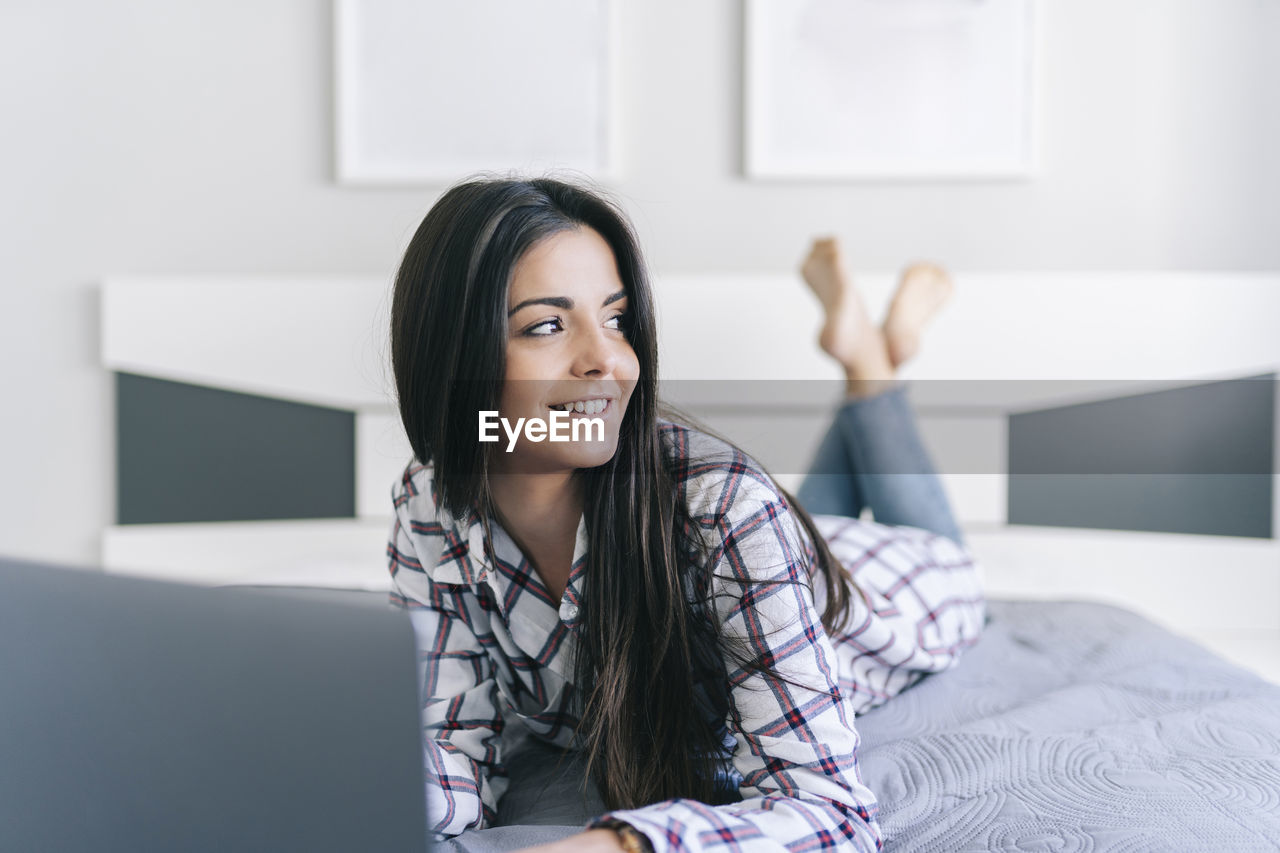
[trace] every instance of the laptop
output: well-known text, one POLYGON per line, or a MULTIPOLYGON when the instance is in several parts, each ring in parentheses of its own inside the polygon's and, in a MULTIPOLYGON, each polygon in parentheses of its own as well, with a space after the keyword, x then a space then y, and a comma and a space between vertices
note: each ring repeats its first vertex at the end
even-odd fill
POLYGON ((0 559, 0 851, 420 851, 428 848, 414 639, 408 616, 392 609, 248 589, 215 589, 0 559))

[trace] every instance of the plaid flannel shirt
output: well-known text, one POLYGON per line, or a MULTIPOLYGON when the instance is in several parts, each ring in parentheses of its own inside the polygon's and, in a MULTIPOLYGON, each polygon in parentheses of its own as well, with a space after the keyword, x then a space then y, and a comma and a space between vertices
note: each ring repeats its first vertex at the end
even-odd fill
MULTIPOLYGON (((813 545, 770 478, 752 460, 716 439, 678 424, 660 425, 691 518, 712 534, 713 599, 725 634, 742 639, 792 683, 730 669, 732 770, 742 801, 713 806, 685 798, 602 814, 585 828, 614 817, 634 825, 659 851, 876 850, 882 845, 875 797, 860 779, 855 714, 880 704, 927 674, 949 668, 980 633, 985 605, 974 564, 963 547, 926 531, 829 516, 814 519, 836 556, 849 568, 868 600, 856 597, 848 630, 830 638, 819 623, 826 592, 814 569, 813 545), (744 579, 801 582, 744 584, 744 579)), ((576 746, 572 668, 587 549, 586 525, 580 522, 567 589, 555 602, 512 538, 491 518, 493 562, 486 559, 483 526, 473 514, 457 520, 435 504, 431 467, 414 462, 393 490, 395 517, 387 550, 394 605, 408 609, 419 643, 428 809, 438 839, 492 825, 507 782, 501 747, 504 705, 514 711, 535 735, 560 746, 576 746)))

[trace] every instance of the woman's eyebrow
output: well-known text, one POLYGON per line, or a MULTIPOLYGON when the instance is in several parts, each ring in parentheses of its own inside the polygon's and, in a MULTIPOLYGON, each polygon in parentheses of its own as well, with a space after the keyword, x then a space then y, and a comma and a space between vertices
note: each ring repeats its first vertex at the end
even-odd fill
MULTIPOLYGON (((572 310, 574 304, 573 300, 567 297, 543 297, 525 300, 508 311, 508 318, 520 310, 531 305, 540 304, 545 304, 565 310, 572 310)), ((601 305, 606 306, 626 297, 625 289, 616 292, 607 297, 601 305)))
POLYGON ((560 308, 563 310, 572 310, 574 304, 572 300, 566 297, 543 297, 525 300, 509 310, 508 317, 510 317, 523 308, 531 305, 540 304, 545 304, 560 308))

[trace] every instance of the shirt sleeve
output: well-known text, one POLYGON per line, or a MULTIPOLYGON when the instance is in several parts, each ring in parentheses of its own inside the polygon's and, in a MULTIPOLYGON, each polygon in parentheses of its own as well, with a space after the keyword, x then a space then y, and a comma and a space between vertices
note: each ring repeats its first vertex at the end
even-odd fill
POLYGON ((731 473, 719 494, 727 509, 714 515, 713 591, 724 634, 783 676, 783 680, 730 666, 731 708, 728 724, 738 743, 732 761, 743 778, 740 802, 713 807, 690 799, 677 799, 602 815, 589 826, 614 817, 627 822, 646 835, 656 851, 763 851, 879 850, 882 843, 874 794, 862 783, 857 760, 859 741, 852 713, 839 692, 836 656, 810 595, 808 569, 814 555, 788 505, 774 487, 757 472, 731 473))
POLYGON ((503 719, 499 706, 494 667, 468 615, 479 610, 467 608, 466 588, 434 583, 427 575, 406 528, 410 523, 399 506, 389 539, 387 553, 392 582, 391 605, 408 610, 416 638, 422 722, 427 816, 436 841, 493 824, 497 805, 508 784, 501 747, 503 719))

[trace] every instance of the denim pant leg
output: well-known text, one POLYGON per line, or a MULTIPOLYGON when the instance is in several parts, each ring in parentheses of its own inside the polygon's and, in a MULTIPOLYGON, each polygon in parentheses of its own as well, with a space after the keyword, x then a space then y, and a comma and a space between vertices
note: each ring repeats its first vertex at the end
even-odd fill
POLYGON ((797 491, 797 498, 809 513, 857 517, 867 507, 877 522, 926 529, 963 544, 963 537, 950 509, 949 502, 917 430, 914 415, 903 385, 896 385, 889 390, 872 396, 847 401, 837 411, 832 425, 820 445, 809 473, 797 491))

